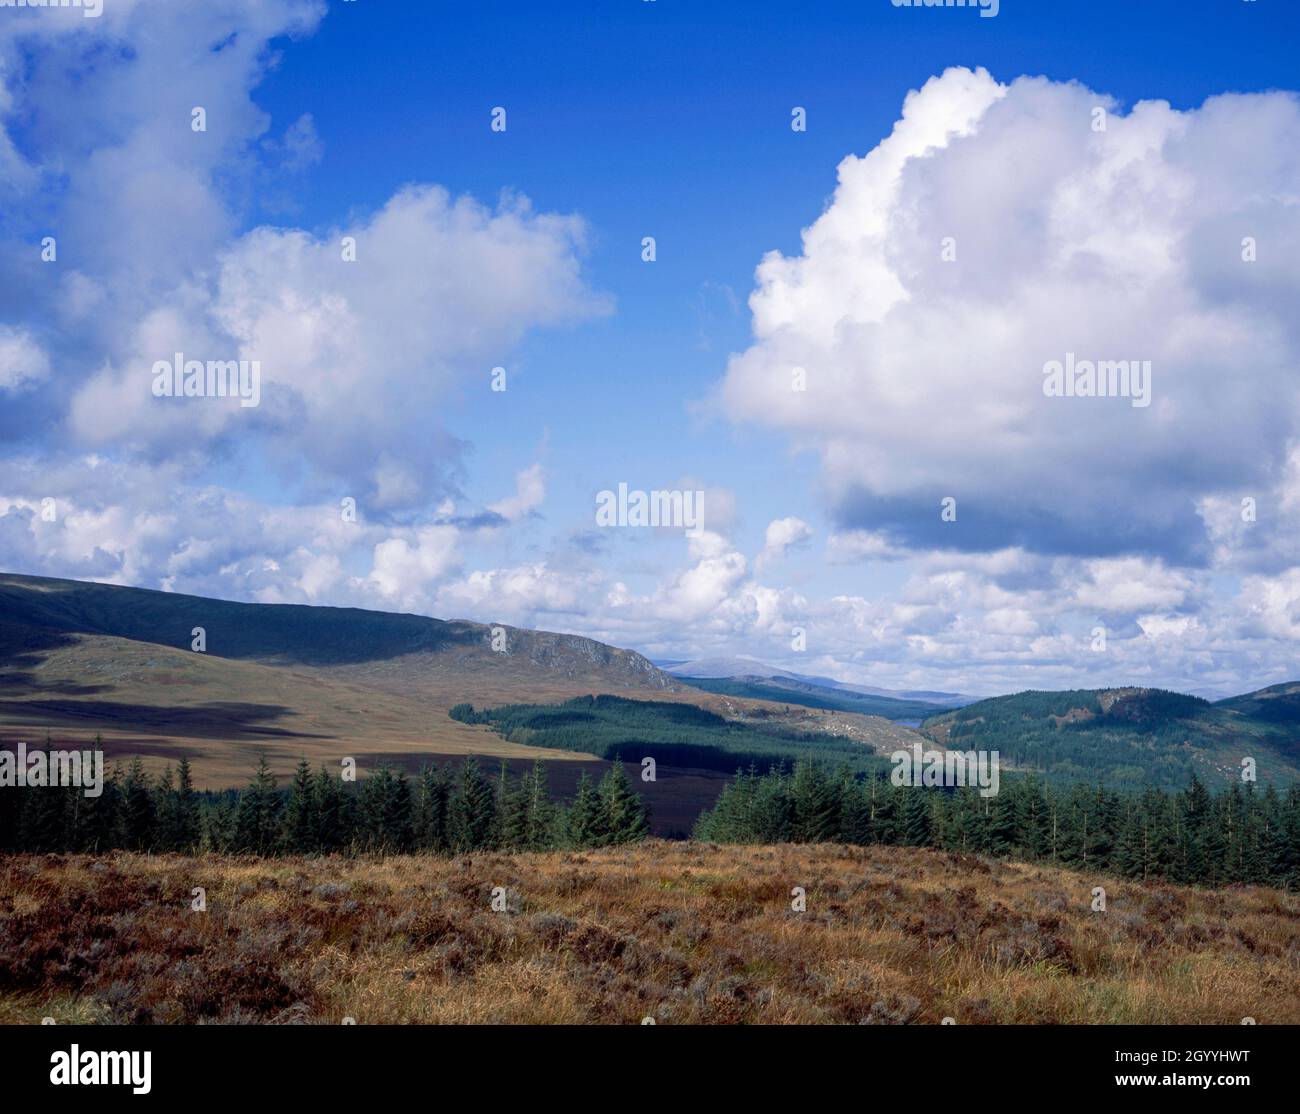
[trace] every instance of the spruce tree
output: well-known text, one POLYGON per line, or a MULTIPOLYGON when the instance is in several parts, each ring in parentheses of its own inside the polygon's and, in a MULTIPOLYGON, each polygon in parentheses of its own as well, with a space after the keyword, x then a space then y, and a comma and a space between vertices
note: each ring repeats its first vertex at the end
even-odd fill
POLYGON ((206 851, 214 853, 227 853, 237 849, 236 811, 237 807, 237 794, 223 793, 203 816, 203 828, 202 845, 206 851))
POLYGON ((141 757, 135 756, 129 765, 122 789, 122 824, 124 845, 131 850, 147 850, 152 848, 156 837, 156 822, 155 801, 148 775, 144 769, 141 757))
POLYGON ((198 798, 193 785, 192 774, 188 758, 183 755, 178 762, 174 836, 177 850, 184 852, 191 852, 198 846, 200 835, 200 826, 198 798))
POLYGON ((923 788, 911 787, 904 790, 902 822, 902 842, 907 845, 916 846, 928 846, 931 842, 931 809, 930 792, 923 788))
POLYGON ((556 809, 550 798, 544 763, 538 759, 523 782, 523 793, 526 804, 526 820, 524 846, 531 850, 541 850, 553 846, 555 841, 556 809))
POLYGON ((644 838, 648 830, 645 805, 640 795, 631 788, 620 760, 616 759, 600 782, 599 791, 603 814, 606 842, 613 844, 635 842, 644 838))
POLYGON ((451 784, 446 768, 425 767, 421 772, 418 791, 415 819, 415 843, 420 849, 444 853, 449 847, 448 831, 451 784))
MULTIPOLYGON (((24 797, 19 824, 19 850, 35 852, 51 852, 63 850, 65 844, 67 795, 62 788, 50 785, 29 783, 23 790, 12 788, 0 792, 22 793, 24 797)), ((49 755, 51 744, 48 734, 45 741, 45 770, 49 771, 49 755)))
POLYGON ((501 759, 495 794, 495 806, 496 828, 495 844, 499 849, 515 851, 524 848, 527 838, 527 801, 521 786, 516 786, 510 775, 506 761, 501 759))
POLYGON ((308 760, 303 756, 296 767, 289 789, 289 796, 284 812, 282 841, 285 849, 291 852, 307 853, 319 850, 320 821, 315 781, 308 760))
POLYGON ((322 765, 314 779, 313 793, 316 817, 315 845, 324 853, 336 852, 350 845, 353 837, 350 813, 341 780, 322 765))
POLYGON ((178 806, 174 776, 171 766, 166 766, 154 789, 156 825, 155 848, 160 851, 178 851, 178 806))
POLYGON ((845 768, 841 770, 838 784, 839 806, 838 830, 840 839, 845 842, 860 845, 868 842, 870 833, 870 809, 864 786, 845 768))
POLYGON ((820 765, 808 756, 796 763, 792 786, 795 814, 795 840, 805 844, 839 839, 839 800, 835 785, 827 778, 820 765))
POLYGON ((599 846, 606 842, 607 836, 605 828, 606 816, 602 801, 585 770, 579 776, 574 799, 566 814, 566 828, 568 840, 573 846, 582 848, 599 846))
POLYGON ((264 753, 260 755, 257 769, 249 785, 240 796, 234 819, 234 848, 242 852, 263 855, 270 854, 275 848, 279 834, 280 799, 276 787, 276 781, 264 753))
POLYGON ((449 830, 452 848, 458 852, 490 848, 495 832, 495 797, 492 785, 483 777, 476 759, 471 756, 462 763, 450 807, 449 830))

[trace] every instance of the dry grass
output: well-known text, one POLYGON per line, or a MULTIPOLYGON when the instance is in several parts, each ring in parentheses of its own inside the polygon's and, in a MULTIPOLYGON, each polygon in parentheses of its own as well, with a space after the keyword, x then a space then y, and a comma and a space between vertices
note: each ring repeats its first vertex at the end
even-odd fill
POLYGON ((566 854, 268 860, 163 856, 19 856, 0 859, 0 1022, 202 1022, 339 1022, 347 1015, 362 1023, 636 1023, 650 1015, 661 1023, 936 1023, 948 1015, 963 1023, 1238 1023, 1246 1015, 1263 1024, 1300 1022, 1300 897, 1256 887, 1211 891, 1124 882, 1052 869, 903 848, 821 846, 744 848, 653 842, 633 848, 566 854), (207 913, 190 911, 192 886, 207 888, 207 913), (1091 913, 1091 889, 1106 886, 1108 911, 1091 913), (490 910, 493 887, 506 888, 508 911, 490 910), (806 889, 807 912, 791 910, 791 889, 806 889))

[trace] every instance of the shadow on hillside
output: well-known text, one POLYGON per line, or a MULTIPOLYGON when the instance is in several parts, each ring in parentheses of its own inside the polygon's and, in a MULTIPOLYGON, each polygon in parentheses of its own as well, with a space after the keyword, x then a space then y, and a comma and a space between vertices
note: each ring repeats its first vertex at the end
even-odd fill
POLYGON ((136 588, 0 574, 0 664, 15 665, 14 655, 39 653, 75 643, 75 635, 105 635, 189 651, 193 628, 204 627, 209 655, 216 657, 318 665, 354 664, 483 643, 483 630, 462 622, 448 622, 410 614, 395 614, 357 609, 284 604, 246 604, 136 588))
POLYGON ((38 693, 65 696, 86 696, 111 691, 114 686, 106 684, 85 685, 68 680, 57 680, 48 681, 41 678, 33 671, 0 672, 0 695, 14 693, 33 694, 38 693))
POLYGON ((270 721, 299 714, 286 706, 235 702, 217 702, 188 707, 173 707, 91 700, 0 700, 0 718, 12 723, 24 721, 52 728, 76 727, 89 730, 110 728, 162 733, 201 738, 329 738, 333 736, 300 732, 266 725, 270 721))

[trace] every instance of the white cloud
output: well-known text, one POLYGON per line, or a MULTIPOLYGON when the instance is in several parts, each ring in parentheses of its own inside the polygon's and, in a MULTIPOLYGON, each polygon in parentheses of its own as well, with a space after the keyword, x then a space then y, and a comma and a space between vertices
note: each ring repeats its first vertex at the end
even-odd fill
POLYGON ((545 499, 546 489, 544 472, 540 463, 536 463, 516 474, 516 494, 490 504, 488 509, 498 514, 507 521, 513 521, 529 514, 541 505, 545 499))
MULTIPOLYGON (((124 356, 91 380, 71 403, 71 431, 84 443, 182 453, 201 441, 230 436, 265 437, 270 453, 313 466, 318 477, 345 481, 373 511, 414 509, 441 493, 461 446, 436 420, 441 403, 459 383, 479 379, 533 327, 560 324, 603 311, 606 303, 584 286, 577 264, 585 229, 578 219, 533 213, 525 200, 514 198, 495 211, 432 186, 404 189, 370 219, 319 240, 302 231, 259 228, 224 250, 213 285, 187 284, 141 320, 124 356), (226 400, 153 398, 151 367, 178 351, 193 359, 257 360, 261 371, 261 405, 254 410, 226 400), (356 262, 344 262, 340 243, 345 234, 356 239, 356 262)), ((526 499, 536 497, 540 473, 529 478, 526 499)))
POLYGON ((764 257, 751 298, 755 343, 731 360, 718 397, 731 418, 784 430, 797 448, 819 453, 826 488, 845 532, 865 528, 896 547, 977 551, 1015 546, 1083 556, 1140 552, 1186 563, 1203 551, 1204 532, 1194 504, 1206 494, 1271 483, 1300 432, 1300 328, 1292 308, 1300 297, 1300 271, 1285 264, 1300 251, 1300 208, 1295 205, 1294 164, 1276 153, 1300 149, 1300 106, 1291 94, 1216 97, 1197 110, 1177 112, 1162 102, 1143 102, 1124 115, 1108 98, 1080 86, 1027 77, 1002 86, 985 72, 951 69, 908 96, 895 131, 869 154, 842 161, 834 200, 803 236, 802 255, 764 257), (1152 361, 1152 403, 1143 409, 1122 398, 1050 398, 1043 393, 1043 365, 1072 351, 1080 359, 1152 361), (1260 264, 1243 263, 1241 241, 1249 233, 1260 243, 1260 264), (957 522, 941 522, 938 501, 957 498, 957 522), (1096 105, 1110 110, 1106 132, 1091 129, 1096 105), (806 368, 807 390, 791 390, 791 368, 806 368), (955 241, 956 261, 941 256, 948 237, 955 241))
POLYGON ((764 546, 755 563, 756 569, 761 569, 785 556, 790 549, 805 544, 813 535, 812 529, 806 522, 796 517, 790 516, 771 521, 766 528, 764 546))
POLYGON ((49 359, 46 353, 27 331, 0 325, 0 390, 8 391, 47 378, 50 368, 49 359))

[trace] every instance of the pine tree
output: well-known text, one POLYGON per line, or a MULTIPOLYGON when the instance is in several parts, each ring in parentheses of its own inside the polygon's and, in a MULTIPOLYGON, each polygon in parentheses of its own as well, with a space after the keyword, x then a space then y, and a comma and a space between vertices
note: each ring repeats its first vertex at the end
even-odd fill
POLYGON ((887 845, 897 844, 901 838, 901 813, 900 794, 902 790, 892 784, 892 780, 886 777, 873 777, 869 789, 870 811, 869 815, 871 842, 887 845))
POLYGON ((385 762, 363 782, 359 803, 359 834, 362 845, 372 850, 394 852, 403 850, 410 847, 412 810, 409 783, 404 773, 396 772, 385 762))
POLYGON ((445 852, 449 847, 448 831, 451 784, 446 768, 425 767, 421 772, 416 806, 414 839, 417 847, 434 852, 445 852))
POLYGON ((605 828, 606 816, 602 801, 587 773, 583 771, 580 775, 573 801, 566 815, 566 828, 569 842, 575 847, 593 847, 602 845, 608 839, 605 828))
POLYGON ((523 794, 525 799, 527 816, 525 829, 524 848, 538 851, 555 845, 556 809, 550 799, 544 763, 538 759, 523 782, 523 794))
POLYGON ((600 782, 599 791, 603 813, 606 842, 613 844, 635 842, 644 838, 648 830, 645 805, 639 794, 632 790, 624 772, 622 762, 616 759, 600 782))
POLYGON ((844 767, 840 774, 838 785, 839 807, 838 830, 841 841, 860 845, 868 842, 870 835, 870 806, 864 788, 848 769, 844 767))
POLYGON ((810 843, 834 840, 839 837, 839 798, 835 786, 826 776, 820 765, 810 758, 805 757, 796 764, 792 786, 795 816, 794 821, 795 830, 794 835, 797 842, 810 843))
POLYGON ((902 824, 902 843, 913 846, 928 846, 931 842, 931 809, 930 792, 922 788, 911 787, 904 790, 902 824))
POLYGON ((142 761, 137 755, 129 764, 123 785, 122 822, 124 846, 134 850, 147 850, 152 848, 156 837, 155 803, 149 777, 143 767, 142 761))
POLYGON ((1209 817, 1211 804, 1208 792, 1193 769, 1187 788, 1180 797, 1181 823, 1176 879, 1186 883, 1202 882, 1206 873, 1206 865, 1204 852, 1205 830, 1209 817))
POLYGON ((178 851, 178 804, 172 767, 167 766, 154 789, 154 801, 156 824, 155 849, 162 851, 178 851))
POLYGON ((507 764, 503 758, 500 764, 495 795, 496 834, 495 845, 502 850, 518 850, 524 847, 527 837, 527 802, 521 787, 515 786, 510 776, 507 764))
MULTIPOLYGON (((91 799, 91 806, 86 816, 83 845, 87 851, 104 851, 121 845, 121 815, 123 771, 116 764, 105 779, 99 797, 91 799)), ((100 739, 97 735, 96 744, 98 749, 100 739)))
POLYGON ((274 776, 270 771, 264 752, 260 757, 257 769, 249 785, 240 796, 234 819, 234 846, 238 851, 262 855, 270 854, 278 841, 280 801, 274 776))
POLYGON ((178 762, 174 835, 176 849, 183 852, 189 852, 195 849, 199 843, 200 833, 199 805, 197 795, 194 789, 191 770, 188 758, 183 755, 178 762))
POLYGON ((1130 811, 1124 823, 1115 861, 1116 870, 1125 877, 1136 879, 1145 879, 1147 875, 1147 832, 1144 813, 1139 808, 1133 807, 1130 811))
POLYGON ((325 853, 336 852, 350 845, 353 838, 350 808, 340 779, 332 775, 323 764, 314 779, 313 793, 316 815, 315 845, 325 853))
MULTIPOLYGON (((30 783, 21 791, 24 795, 19 823, 19 850, 35 852, 61 851, 65 847, 67 795, 62 789, 45 783, 34 784, 30 783)), ((50 739, 47 733, 44 747, 45 769, 49 770, 50 739)), ((3 792, 19 793, 17 789, 12 788, 3 792)), ((28 757, 37 752, 35 747, 28 757)))
POLYGON ((1016 837, 1016 842, 1028 857, 1036 859, 1048 857, 1049 852, 1049 840, 1046 805, 1042 782, 1032 774, 1013 789, 1016 837))
POLYGON ((1007 856, 1013 854, 1017 845, 1017 837, 1016 812, 1014 804, 1000 792, 997 796, 989 798, 980 798, 984 803, 985 830, 982 842, 990 853, 1000 856, 1007 856))
POLYGON ((236 820, 237 794, 223 793, 203 815, 203 827, 202 846, 206 851, 216 853, 227 853, 237 849, 236 820))
POLYGON ((297 765, 289 789, 289 796, 284 812, 282 842, 285 849, 292 852, 306 853, 319 850, 320 824, 316 786, 308 760, 304 756, 297 765))
POLYGON ((984 811, 984 799, 979 797, 975 789, 968 786, 959 789, 944 798, 946 807, 941 810, 938 840, 941 846, 954 851, 970 853, 984 851, 987 839, 987 826, 984 811))
POLYGON ((455 793, 450 806, 449 829, 452 848, 458 852, 487 848, 491 846, 495 828, 495 798, 492 785, 482 776, 476 759, 470 756, 461 766, 455 793))

